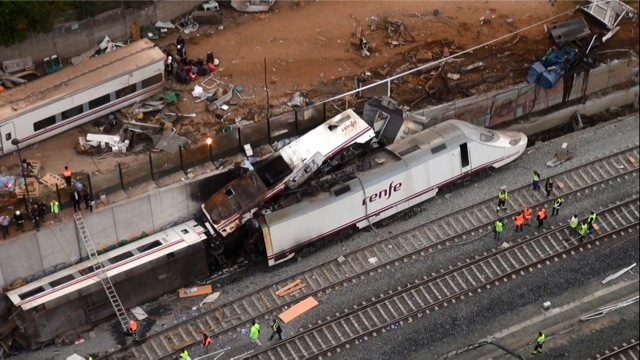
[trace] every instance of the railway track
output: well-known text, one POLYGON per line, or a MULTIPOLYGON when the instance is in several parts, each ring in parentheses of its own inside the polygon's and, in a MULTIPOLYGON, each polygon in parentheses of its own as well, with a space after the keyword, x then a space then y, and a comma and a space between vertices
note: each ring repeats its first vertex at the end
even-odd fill
MULTIPOLYGON (((295 303, 302 297, 319 294, 340 285, 346 285, 362 276, 405 263, 456 243, 470 241, 485 235, 490 231, 496 218, 495 199, 487 200, 386 238, 346 254, 338 259, 326 262, 297 275, 271 284, 195 317, 144 338, 141 342, 128 345, 103 357, 109 359, 127 358, 131 356, 140 359, 156 359, 177 354, 180 349, 199 342, 202 331, 218 336, 259 317, 270 315, 283 307, 295 303), (274 292, 298 278, 306 285, 304 289, 286 296, 280 297, 274 292), (372 258, 376 259, 375 263, 369 262, 372 258)), ((631 147, 555 175, 556 188, 554 194, 560 194, 566 199, 588 192, 593 188, 616 182, 622 182, 626 178, 637 176, 639 150, 637 144, 631 147)), ((527 185, 510 191, 508 209, 521 209, 526 205, 534 208, 551 202, 544 192, 535 192, 527 185)), ((503 214, 499 217, 512 217, 513 213, 503 214)))
POLYGON ((414 319, 472 296, 533 269, 558 260, 604 242, 621 237, 636 236, 640 227, 640 203, 636 197, 600 212, 600 225, 601 233, 581 244, 571 236, 567 225, 531 238, 524 239, 507 248, 494 250, 490 253, 467 260, 462 264, 438 274, 418 279, 402 288, 381 296, 377 299, 340 314, 333 318, 313 326, 301 333, 293 335, 277 344, 257 353, 251 354, 251 358, 266 359, 297 359, 320 358, 324 355, 330 356, 342 348, 366 339, 367 336, 375 336, 405 321, 410 322, 414 319))
POLYGON ((620 346, 615 347, 610 351, 606 351, 604 355, 597 354, 594 358, 590 358, 587 360, 636 360, 640 358, 640 344, 638 340, 631 339, 630 343, 624 343, 620 346))

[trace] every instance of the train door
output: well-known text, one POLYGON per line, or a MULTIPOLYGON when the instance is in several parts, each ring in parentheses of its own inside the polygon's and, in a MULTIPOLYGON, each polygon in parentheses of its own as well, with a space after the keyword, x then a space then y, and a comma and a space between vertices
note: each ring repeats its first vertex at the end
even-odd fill
POLYGON ((461 171, 463 173, 468 172, 470 169, 470 160, 467 143, 463 143, 458 147, 460 147, 460 151, 461 171))
POLYGON ((7 154, 17 149, 17 147, 10 142, 16 137, 14 124, 12 121, 4 124, 0 127, 0 136, 1 154, 7 154))

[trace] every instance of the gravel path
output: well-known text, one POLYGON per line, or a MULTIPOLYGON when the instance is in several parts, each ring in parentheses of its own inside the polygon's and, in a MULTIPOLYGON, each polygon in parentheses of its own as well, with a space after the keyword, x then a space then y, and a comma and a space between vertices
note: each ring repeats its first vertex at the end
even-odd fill
MULTIPOLYGON (((298 261, 286 263, 272 268, 255 266, 248 275, 232 284, 214 288, 222 293, 217 303, 223 303, 272 282, 295 274, 313 265, 339 257, 343 253, 363 246, 372 241, 420 224, 470 204, 495 197, 500 186, 512 188, 530 183, 531 171, 536 168, 544 178, 610 153, 629 144, 637 144, 639 135, 637 115, 571 134, 530 147, 520 159, 494 172, 492 176, 476 181, 449 194, 441 195, 389 221, 384 226, 376 224, 376 230, 361 231, 350 236, 345 235, 325 241, 298 254, 298 261), (554 169, 545 166, 565 141, 576 157, 554 169)), ((471 306, 461 306, 436 313, 432 320, 411 324, 420 327, 412 330, 405 326, 398 330, 399 337, 388 335, 369 341, 366 346, 357 346, 339 358, 397 358, 399 354, 424 358, 419 351, 430 348, 433 343, 461 336, 483 323, 526 305, 539 302, 541 298, 560 295, 567 287, 578 286, 613 269, 629 265, 628 256, 638 257, 638 239, 609 253, 612 257, 603 262, 594 251, 581 256, 579 261, 566 261, 542 269, 534 275, 522 280, 528 285, 523 286, 520 281, 496 288, 494 296, 476 298, 471 306)), ((436 261, 410 263, 397 270, 386 272, 318 299, 321 304, 313 310, 284 325, 286 334, 308 326, 320 318, 332 315, 382 292, 388 284, 404 284, 422 273, 426 273, 451 260, 452 254, 439 254, 436 261)), ((84 333, 82 344, 65 346, 50 346, 40 351, 21 354, 22 359, 60 359, 75 353, 82 355, 112 350, 130 340, 121 336, 114 320, 97 326, 91 333, 84 333)), ((155 332, 210 308, 193 308, 200 299, 178 299, 172 293, 157 301, 141 307, 155 319, 141 321, 142 333, 155 332)), ((612 200, 638 194, 638 184, 620 189, 612 187, 599 191, 597 195, 581 199, 579 209, 566 201, 561 216, 552 221, 566 221, 565 217, 575 209, 586 216, 589 210, 605 206, 612 200)), ((230 346, 235 355, 256 347, 248 342, 242 328, 235 333, 213 341, 217 347, 230 346)), ((268 319, 260 319, 263 326, 263 336, 268 333, 268 319)), ((488 244, 472 244, 473 251, 479 251, 488 244)), ((511 235, 508 230, 502 237, 511 235)))

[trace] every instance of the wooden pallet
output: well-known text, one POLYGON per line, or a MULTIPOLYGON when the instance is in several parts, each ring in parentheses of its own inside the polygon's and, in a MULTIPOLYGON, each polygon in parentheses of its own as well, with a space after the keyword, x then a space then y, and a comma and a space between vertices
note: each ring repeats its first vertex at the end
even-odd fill
POLYGON ((59 188, 63 188, 67 185, 66 184, 65 180, 60 176, 56 174, 54 174, 48 173, 48 174, 41 178, 40 181, 44 183, 51 191, 55 191, 56 189, 56 184, 59 188))
MULTIPOLYGON (((28 187, 29 192, 29 196, 34 198, 39 196, 40 189, 40 185, 36 179, 30 178, 26 178, 26 184, 28 187)), ((26 192, 25 186, 21 185, 22 178, 16 179, 15 184, 15 193, 17 197, 23 197, 27 195, 27 190, 26 192)))

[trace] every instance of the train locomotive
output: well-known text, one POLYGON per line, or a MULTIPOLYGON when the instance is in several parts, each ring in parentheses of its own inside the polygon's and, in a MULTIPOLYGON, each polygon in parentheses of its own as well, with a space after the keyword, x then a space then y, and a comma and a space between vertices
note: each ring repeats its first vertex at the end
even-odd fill
MULTIPOLYGON (((440 188, 482 170, 501 167, 517 159, 527 147, 527 136, 519 132, 490 130, 457 120, 448 120, 385 147, 375 147, 373 143, 354 144, 324 161, 303 184, 299 184, 294 188, 283 188, 276 196, 262 197, 262 203, 245 206, 242 215, 236 215, 235 219, 242 219, 245 230, 235 237, 228 231, 223 242, 227 244, 242 242, 245 256, 253 248, 265 253, 270 266, 283 262, 293 257, 298 250, 329 235, 351 227, 362 228, 416 205, 436 195, 440 188)), ((212 199, 225 193, 257 194, 265 189, 254 185, 259 184, 265 170, 258 164, 255 170, 243 175, 242 180, 234 181, 219 191, 212 199)), ((218 224, 225 223, 224 219, 218 219, 218 224)), ((214 201, 210 206, 215 207, 214 201)))

